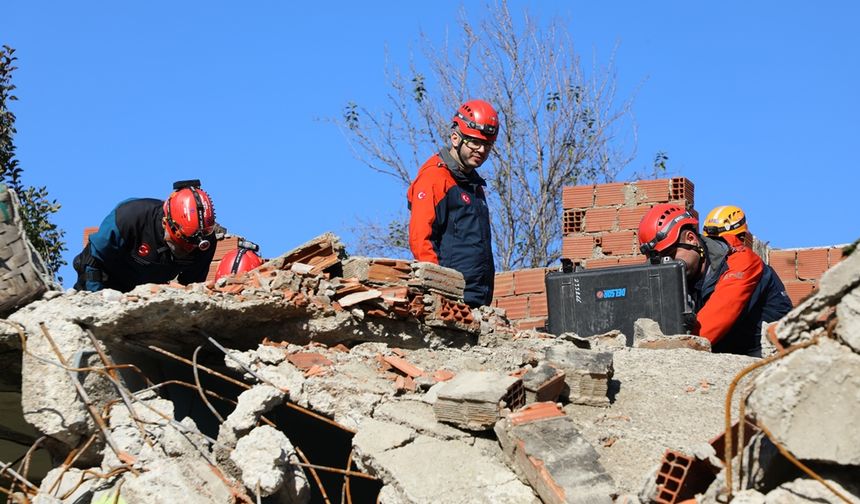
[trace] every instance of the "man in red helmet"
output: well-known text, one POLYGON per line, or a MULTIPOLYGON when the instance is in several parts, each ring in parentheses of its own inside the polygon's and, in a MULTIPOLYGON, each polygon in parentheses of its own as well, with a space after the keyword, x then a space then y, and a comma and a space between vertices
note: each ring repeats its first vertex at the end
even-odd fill
POLYGON ((698 219, 688 210, 673 204, 659 204, 649 210, 639 224, 638 236, 641 252, 654 260, 669 258, 681 261, 685 264, 689 289, 694 299, 696 318, 693 333, 709 339, 714 352, 731 353, 761 357, 761 323, 777 320, 793 308, 785 292, 771 292, 782 284, 772 281, 773 270, 766 267, 761 259, 735 235, 704 237, 698 233, 698 219))
POLYGON ((182 284, 204 281, 215 252, 215 212, 210 196, 201 189, 199 180, 175 182, 173 193, 164 201, 150 198, 130 199, 121 202, 102 222, 97 232, 89 236, 89 242, 72 263, 79 276, 74 287, 79 290, 97 291, 106 288, 126 292, 138 285, 146 283, 165 283, 175 278, 182 284))
POLYGON ((427 160, 421 167, 416 178, 408 189, 407 197, 410 210, 409 243, 416 260, 431 262, 460 271, 464 276, 465 284, 464 301, 471 306, 489 305, 492 299, 495 270, 493 260, 489 212, 484 191, 486 183, 476 170, 488 159, 499 130, 499 116, 490 104, 482 100, 472 100, 462 104, 455 113, 446 146, 427 160))

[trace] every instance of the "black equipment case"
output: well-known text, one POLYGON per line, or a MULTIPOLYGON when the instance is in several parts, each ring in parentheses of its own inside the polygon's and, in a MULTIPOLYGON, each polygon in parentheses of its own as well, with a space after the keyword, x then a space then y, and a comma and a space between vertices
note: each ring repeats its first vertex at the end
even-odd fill
POLYGON ((660 264, 649 264, 567 272, 550 272, 545 277, 548 308, 548 332, 556 335, 566 332, 572 332, 584 337, 600 334, 616 329, 624 333, 629 343, 633 343, 633 323, 639 318, 649 318, 658 322, 663 334, 682 334, 686 332, 684 324, 685 314, 691 313, 686 288, 684 265, 679 260, 660 264))

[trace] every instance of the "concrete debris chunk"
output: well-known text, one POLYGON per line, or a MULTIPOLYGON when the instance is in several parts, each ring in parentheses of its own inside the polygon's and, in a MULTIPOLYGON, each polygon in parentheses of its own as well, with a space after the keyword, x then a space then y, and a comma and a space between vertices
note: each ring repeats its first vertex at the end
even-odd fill
MULTIPOLYGON (((157 464, 150 465, 146 471, 137 476, 125 476, 119 494, 126 503, 168 504, 231 504, 235 502, 230 490, 209 464, 202 460, 187 460, 169 459, 157 464)), ((113 502, 108 499, 101 502, 113 502)))
POLYGON ((247 435, 240 439, 230 456, 231 460, 241 472, 243 485, 254 494, 259 487, 260 495, 267 497, 284 490, 289 498, 282 501, 293 503, 307 503, 310 499, 310 486, 302 470, 296 464, 299 460, 293 446, 284 434, 271 426, 265 425, 255 428, 247 435))
MULTIPOLYGON (((813 479, 799 478, 792 481, 784 483, 775 489, 767 493, 764 500, 764 504, 842 504, 846 502, 821 483, 813 479)), ((847 499, 849 504, 860 504, 860 480, 840 482, 829 479, 824 479, 828 484, 847 499)))
POLYGON ((499 461, 486 455, 480 449, 461 440, 440 440, 425 436, 417 436, 413 441, 378 452, 371 452, 364 443, 370 437, 362 436, 355 445, 357 452, 376 454, 357 460, 357 466, 383 479, 385 485, 380 492, 380 502, 420 504, 536 504, 540 502, 529 487, 521 482, 512 471, 499 461))
POLYGON ((652 339, 656 340, 661 339, 665 336, 660 327, 658 322, 648 318, 639 318, 634 323, 633 327, 634 331, 633 334, 634 344, 641 340, 652 339))
POLYGON ((410 285, 421 287, 426 292, 434 292, 459 300, 463 299, 465 284, 464 277, 459 271, 441 266, 437 264, 428 262, 416 261, 411 264, 413 278, 410 282, 410 285))
POLYGON ((860 402, 857 395, 860 390, 860 355, 831 339, 822 339, 816 345, 798 350, 766 369, 755 381, 755 387, 748 401, 749 411, 771 431, 775 439, 799 459, 820 461, 848 465, 860 465, 860 429, 846 427, 845 420, 860 417, 860 402), (833 434, 839 432, 839 442, 833 442, 833 434))
POLYGON ((684 348, 699 351, 711 352, 712 348, 710 341, 703 337, 692 335, 683 335, 664 335, 658 338, 649 337, 636 341, 635 346, 639 348, 657 350, 664 350, 684 348))
POLYGON ((612 353, 587 350, 566 346, 554 346, 546 349, 546 358, 549 363, 565 372, 565 381, 569 388, 569 401, 576 404, 583 404, 595 406, 605 406, 609 404, 608 392, 609 382, 614 373, 612 353))
POLYGON ((535 403, 499 421, 494 430, 511 465, 517 473, 524 477, 546 504, 609 504, 613 502, 612 495, 615 491, 612 479, 600 464, 597 452, 582 436, 570 418, 554 403, 535 403))
POLYGON ((491 429, 501 415, 502 408, 514 410, 522 406, 525 401, 525 393, 521 379, 493 372, 481 371, 468 371, 459 374, 450 380, 442 383, 437 392, 437 399, 433 406, 436 417, 440 422, 450 423, 467 430, 480 431, 491 429))
POLYGON ((858 286, 842 298, 836 309, 836 316, 838 320, 836 331, 839 339, 847 345, 855 352, 860 353, 860 286, 858 286))
POLYGON ((237 406, 221 426, 222 430, 227 429, 233 432, 238 437, 247 433, 256 425, 262 415, 269 411, 276 405, 284 401, 285 392, 269 385, 261 384, 242 392, 239 396, 237 406))
POLYGON ((534 368, 530 369, 524 374, 522 378, 526 394, 526 404, 547 401, 555 402, 558 398, 565 384, 565 373, 547 363, 542 361, 534 368))

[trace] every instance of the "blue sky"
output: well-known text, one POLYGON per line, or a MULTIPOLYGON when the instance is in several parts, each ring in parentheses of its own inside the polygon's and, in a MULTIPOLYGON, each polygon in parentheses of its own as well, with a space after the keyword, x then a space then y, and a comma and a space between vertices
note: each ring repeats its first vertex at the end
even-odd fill
MULTIPOLYGON (((386 49, 395 63, 405 64, 417 49, 420 30, 436 41, 457 29, 456 14, 461 5, 477 20, 485 2, 223 2, 47 2, 10 0, 0 10, 0 42, 17 48, 17 153, 27 185, 46 185, 63 207, 54 220, 67 232, 68 262, 80 251, 82 228, 98 224, 117 202, 128 197, 166 197, 174 180, 199 177, 215 201, 219 220, 230 230, 260 243, 265 256, 273 257, 329 229, 350 242, 356 217, 389 216, 406 204, 403 190, 395 180, 373 173, 353 158, 342 134, 325 118, 338 117, 345 103, 353 101, 372 107, 383 102, 386 49)), ((719 204, 738 204, 746 210, 754 234, 780 248, 827 245, 854 241, 860 234, 848 208, 859 192, 855 146, 858 133, 860 74, 860 5, 856 2, 522 1, 509 2, 514 13, 526 8, 542 19, 563 18, 584 61, 604 63, 615 50, 619 97, 634 96, 639 155, 621 179, 648 168, 657 150, 669 153, 669 173, 689 177, 696 185, 696 208, 702 213, 719 204)), ((68 265, 61 272, 68 286, 75 276, 68 265)))

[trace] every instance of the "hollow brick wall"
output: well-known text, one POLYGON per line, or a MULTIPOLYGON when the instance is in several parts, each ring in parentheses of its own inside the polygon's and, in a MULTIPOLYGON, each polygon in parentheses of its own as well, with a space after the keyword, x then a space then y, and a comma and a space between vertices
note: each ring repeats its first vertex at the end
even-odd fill
MULTIPOLYGON (((562 198, 562 257, 586 268, 599 268, 643 263, 645 259, 639 252, 637 232, 639 221, 652 206, 659 203, 676 203, 698 214, 694 208, 694 184, 685 177, 564 187, 562 198)), ((749 235, 750 243, 759 255, 774 268, 786 286, 786 291, 795 305, 816 290, 820 276, 842 258, 842 246, 833 246, 797 249, 770 249, 766 244, 749 235)), ((536 328, 545 326, 547 305, 543 275, 553 267, 511 271, 497 274, 493 305, 506 309, 509 318, 520 328, 536 328)))

